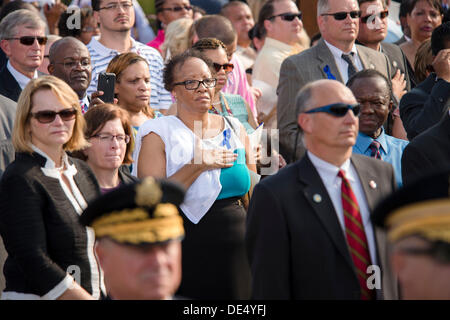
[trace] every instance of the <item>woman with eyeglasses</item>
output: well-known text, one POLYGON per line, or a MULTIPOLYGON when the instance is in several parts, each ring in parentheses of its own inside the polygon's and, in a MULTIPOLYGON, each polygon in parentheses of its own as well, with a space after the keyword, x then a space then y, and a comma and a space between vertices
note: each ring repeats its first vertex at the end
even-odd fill
POLYGON ((413 87, 415 87, 418 83, 414 76, 414 64, 417 51, 420 45, 426 40, 430 38, 434 29, 442 24, 443 10, 439 0, 411 0, 407 12, 407 16, 406 16, 408 25, 411 31, 411 39, 408 41, 400 45, 400 47, 406 56, 408 64, 408 70, 413 87))
POLYGON ((0 230, 8 255, 3 271, 5 276, 6 287, 2 294, 1 299, 98 299, 100 295, 100 270, 93 251, 94 235, 92 230, 79 224, 79 216, 86 207, 88 203, 100 194, 99 187, 94 174, 83 161, 71 157, 65 152, 83 149, 87 144, 82 131, 85 124, 76 94, 64 81, 52 76, 43 76, 36 79, 31 80, 22 92, 18 101, 12 141, 16 152, 16 160, 8 166, 2 177, 0 184, 0 230))
POLYGON ((193 9, 190 4, 189 0, 155 0, 155 6, 158 25, 158 31, 156 37, 151 41, 147 45, 156 49, 162 54, 161 47, 165 40, 165 31, 168 25, 172 22, 178 19, 182 18, 186 18, 193 19, 193 9))
POLYGON ((128 52, 116 56, 110 61, 106 70, 107 73, 114 73, 116 76, 115 91, 115 95, 118 100, 118 105, 127 111, 129 115, 131 124, 134 130, 135 135, 140 125, 149 119, 151 119, 162 116, 160 112, 153 110, 150 106, 150 99, 151 91, 149 67, 147 62, 144 58, 137 54, 132 52, 128 52))
POLYGON ((221 40, 213 38, 204 38, 195 43, 192 48, 201 52, 213 62, 214 69, 217 82, 215 88, 215 92, 213 101, 211 105, 210 113, 218 114, 224 116, 229 116, 236 117, 244 126, 248 134, 251 133, 256 129, 257 124, 253 116, 248 116, 253 114, 252 113, 246 101, 239 95, 224 93, 221 90, 227 82, 229 73, 233 71, 234 66, 229 61, 227 56, 226 47, 221 40))
POLYGON ((134 182, 136 178, 130 175, 128 169, 122 166, 132 164, 132 157, 131 157, 134 140, 128 114, 125 110, 115 105, 109 104, 102 104, 88 110, 84 115, 86 125, 84 133, 85 137, 89 142, 90 146, 81 151, 78 151, 74 156, 86 161, 94 173, 100 186, 101 192, 104 193, 114 190, 122 185, 134 182))
POLYGON ((250 295, 250 275, 245 250, 244 240, 246 212, 240 199, 247 193, 250 187, 250 179, 249 170, 256 172, 256 166, 249 162, 252 158, 247 134, 242 124, 236 118, 228 116, 224 117, 208 112, 214 99, 216 80, 213 76, 211 61, 195 50, 189 50, 184 53, 173 57, 166 66, 164 73, 165 88, 172 93, 177 102, 177 116, 168 116, 148 121, 140 127, 136 141, 136 148, 133 156, 134 162, 133 173, 140 178, 150 176, 167 178, 183 185, 187 190, 184 202, 181 206, 186 234, 183 244, 183 271, 181 287, 178 294, 189 298, 210 299, 248 299, 250 295))

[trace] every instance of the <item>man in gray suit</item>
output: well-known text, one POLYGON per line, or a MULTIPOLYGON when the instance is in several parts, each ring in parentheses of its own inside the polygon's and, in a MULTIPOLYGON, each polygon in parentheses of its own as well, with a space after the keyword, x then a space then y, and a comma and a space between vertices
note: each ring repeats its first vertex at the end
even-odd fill
POLYGON ((295 104, 298 123, 304 133, 304 140, 308 151, 302 159, 281 170, 275 175, 266 178, 256 185, 250 204, 247 218, 246 243, 252 275, 252 294, 254 299, 395 299, 398 295, 389 269, 385 234, 374 228, 370 222, 370 214, 378 201, 392 192, 396 186, 392 165, 383 161, 351 153, 358 134, 358 116, 360 107, 351 91, 340 82, 329 80, 319 80, 306 85, 299 94, 295 104))
POLYGON ((376 69, 391 80, 391 75, 388 58, 383 54, 368 48, 354 44, 358 33, 360 12, 357 0, 318 0, 317 21, 322 37, 316 46, 288 58, 284 61, 281 67, 279 84, 277 89, 278 97, 277 111, 278 127, 280 131, 280 152, 289 163, 301 157, 305 151, 297 126, 294 104, 294 100, 298 92, 303 86, 312 81, 322 79, 335 79, 345 84, 350 77, 358 71, 369 68, 376 69))

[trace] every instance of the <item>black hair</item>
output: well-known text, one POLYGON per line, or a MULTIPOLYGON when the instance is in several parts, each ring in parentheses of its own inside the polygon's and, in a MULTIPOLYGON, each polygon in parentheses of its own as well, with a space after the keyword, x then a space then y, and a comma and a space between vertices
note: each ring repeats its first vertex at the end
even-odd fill
POLYGON ((432 53, 435 57, 441 50, 445 49, 449 49, 448 44, 449 46, 450 40, 450 22, 445 22, 433 30, 431 38, 431 47, 432 53))

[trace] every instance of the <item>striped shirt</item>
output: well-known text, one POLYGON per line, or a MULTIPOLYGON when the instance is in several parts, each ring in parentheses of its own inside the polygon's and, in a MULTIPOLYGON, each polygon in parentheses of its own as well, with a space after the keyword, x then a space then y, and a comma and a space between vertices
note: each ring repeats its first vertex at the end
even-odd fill
MULTIPOLYGON (((149 65, 151 89, 151 93, 150 104, 153 109, 168 109, 172 103, 171 95, 168 91, 164 89, 163 80, 163 72, 164 64, 161 56, 157 50, 134 40, 131 37, 132 45, 130 52, 134 52, 145 58, 149 65)), ((108 64, 116 55, 121 54, 117 51, 106 47, 100 43, 94 36, 87 46, 91 57, 92 73, 92 79, 87 92, 90 95, 97 90, 97 83, 99 73, 106 71, 108 64)))

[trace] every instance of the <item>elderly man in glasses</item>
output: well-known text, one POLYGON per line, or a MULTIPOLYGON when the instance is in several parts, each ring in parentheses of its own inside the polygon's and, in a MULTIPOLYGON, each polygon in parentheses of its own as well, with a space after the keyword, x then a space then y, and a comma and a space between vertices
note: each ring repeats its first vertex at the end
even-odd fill
POLYGON ((286 58, 301 51, 300 41, 302 34, 303 27, 302 20, 302 14, 298 9, 295 3, 290 0, 272 0, 265 3, 259 12, 258 25, 263 26, 266 31, 266 40, 254 63, 252 75, 252 84, 261 90, 263 94, 261 100, 258 104, 259 121, 264 122, 265 128, 277 128, 277 120, 276 105, 277 99, 276 92, 276 88, 278 84, 281 65, 286 58))
POLYGON ((134 52, 145 58, 149 65, 151 92, 150 104, 153 109, 161 110, 168 109, 172 103, 172 99, 169 92, 163 88, 162 74, 164 66, 162 58, 157 50, 139 42, 134 40, 131 36, 131 30, 135 23, 135 11, 132 0, 92 0, 92 5, 94 12, 94 16, 100 24, 100 38, 93 37, 91 41, 87 46, 91 57, 92 71, 92 79, 87 93, 90 95, 97 91, 98 75, 106 70, 109 62, 118 54, 129 52, 134 52))
POLYGON ((20 9, 9 14, 0 22, 0 46, 7 56, 8 60, 7 64, 0 72, 0 94, 5 96, 12 100, 17 102, 20 94, 31 79, 38 77, 39 73, 37 70, 43 61, 45 47, 47 40, 45 33, 46 24, 35 12, 24 9, 20 9))
POLYGON ((357 0, 319 0, 317 6, 317 21, 322 38, 316 46, 288 58, 283 62, 280 72, 280 78, 277 91, 278 95, 277 113, 278 127, 280 131, 280 152, 288 162, 299 159, 305 150, 300 138, 297 142, 298 146, 294 145, 297 132, 297 126, 294 103, 295 96, 302 87, 312 81, 322 79, 331 79, 346 83, 350 77, 358 71, 370 68, 378 70, 390 80, 391 74, 387 57, 383 54, 355 43, 359 27, 359 19, 361 14, 357 0), (297 154, 292 154, 295 148, 297 154))
POLYGON ((304 133, 304 141, 308 151, 301 160, 265 179, 255 186, 247 217, 246 243, 252 275, 252 290, 254 299, 360 299, 367 300, 396 298, 395 285, 389 277, 384 235, 373 228, 369 216, 378 201, 392 192, 396 186, 393 168, 388 163, 352 153, 358 132, 358 115, 361 109, 349 88, 334 80, 319 80, 306 85, 297 96, 295 105, 298 125, 304 133))

